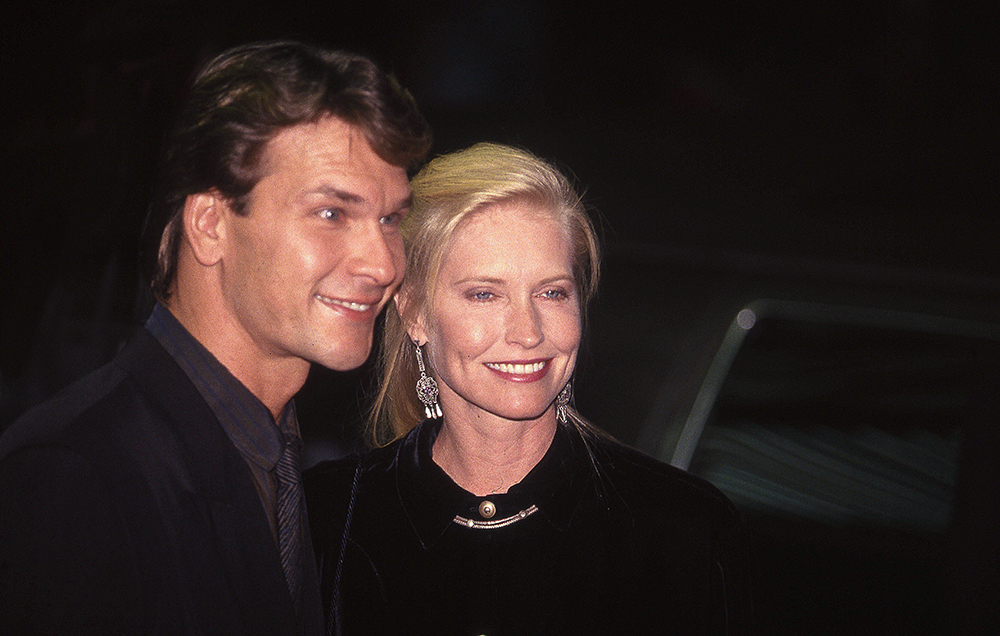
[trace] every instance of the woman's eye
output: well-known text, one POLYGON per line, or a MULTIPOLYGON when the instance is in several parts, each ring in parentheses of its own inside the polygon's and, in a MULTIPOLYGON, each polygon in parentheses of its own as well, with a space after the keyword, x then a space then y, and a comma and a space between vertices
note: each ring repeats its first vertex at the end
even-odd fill
POLYGON ((563 299, 568 297, 568 293, 561 289, 551 289, 543 292, 542 295, 545 298, 555 300, 563 299))
POLYGON ((471 298, 478 301, 486 301, 491 300, 494 296, 493 292, 485 291, 476 291, 471 294, 471 298))

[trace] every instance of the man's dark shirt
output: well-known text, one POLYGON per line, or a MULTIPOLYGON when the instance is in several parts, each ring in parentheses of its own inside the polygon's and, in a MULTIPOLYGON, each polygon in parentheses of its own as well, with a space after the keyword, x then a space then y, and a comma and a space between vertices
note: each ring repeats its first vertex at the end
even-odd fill
MULTIPOLYGON (((162 307, 157 308, 146 329, 140 330, 113 360, 22 416, 0 439, 0 633, 134 634, 155 633, 293 636, 323 633, 319 589, 310 542, 303 543, 302 613, 296 617, 274 532, 276 491, 274 469, 285 437, 268 410, 162 307)), ((294 407, 288 406, 278 419, 292 434, 297 430, 294 407)))
POLYGON ((299 437, 299 429, 293 402, 289 402, 281 414, 280 423, 276 427, 270 411, 202 345, 181 324, 164 306, 157 304, 145 326, 185 372, 218 418, 222 426, 249 466, 273 533, 277 538, 276 515, 277 487, 275 471, 283 446, 282 432, 299 437))

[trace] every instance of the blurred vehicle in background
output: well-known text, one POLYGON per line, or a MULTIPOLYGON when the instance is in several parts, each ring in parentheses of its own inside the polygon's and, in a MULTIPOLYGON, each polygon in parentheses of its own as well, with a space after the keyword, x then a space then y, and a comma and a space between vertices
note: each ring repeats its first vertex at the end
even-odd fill
POLYGON ((959 540, 956 498, 972 498, 978 519, 997 497, 970 496, 973 491, 993 492, 1000 487, 971 475, 956 486, 964 445, 990 443, 994 447, 977 449, 997 461, 996 437, 970 431, 970 413, 980 385, 995 377, 1000 354, 1000 296, 995 282, 935 274, 726 256, 703 260, 612 254, 601 310, 595 317, 594 355, 578 393, 581 410, 625 442, 713 482, 745 512, 751 529, 761 634, 959 634, 989 618, 957 616, 973 598, 984 613, 995 610, 997 532, 977 522, 959 540), (978 571, 966 577, 970 561, 978 571))

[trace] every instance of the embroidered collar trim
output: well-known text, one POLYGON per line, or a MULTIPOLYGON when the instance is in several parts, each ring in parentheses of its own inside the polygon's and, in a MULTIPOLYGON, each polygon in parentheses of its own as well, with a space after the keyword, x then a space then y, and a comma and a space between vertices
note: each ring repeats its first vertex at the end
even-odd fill
POLYGON ((495 529, 504 527, 510 525, 528 517, 538 511, 537 505, 533 505, 528 508, 508 517, 501 519, 485 521, 479 521, 456 515, 453 520, 455 524, 474 529, 495 529))

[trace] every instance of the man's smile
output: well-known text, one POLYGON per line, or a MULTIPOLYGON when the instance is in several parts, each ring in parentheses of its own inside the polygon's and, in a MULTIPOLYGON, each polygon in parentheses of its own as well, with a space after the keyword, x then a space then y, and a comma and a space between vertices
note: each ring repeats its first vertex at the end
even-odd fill
POLYGON ((316 298, 325 304, 343 307, 356 312, 367 312, 373 307, 377 305, 377 303, 367 303, 331 298, 316 293, 316 298))

